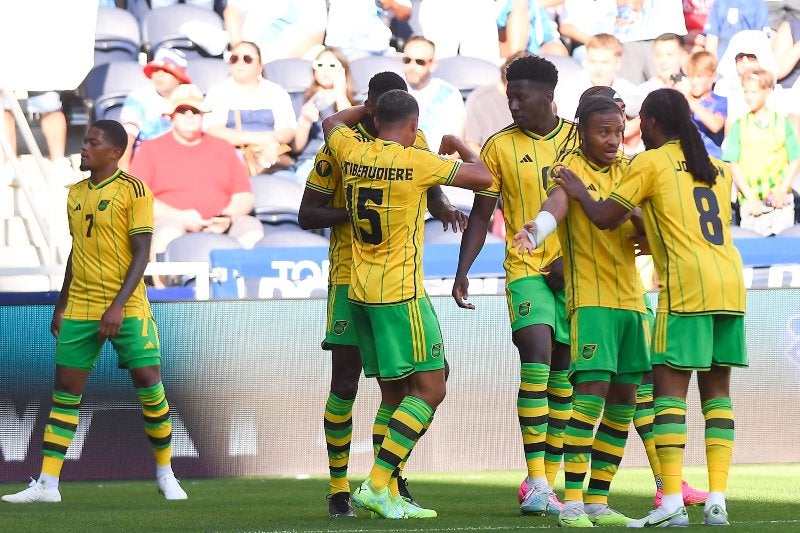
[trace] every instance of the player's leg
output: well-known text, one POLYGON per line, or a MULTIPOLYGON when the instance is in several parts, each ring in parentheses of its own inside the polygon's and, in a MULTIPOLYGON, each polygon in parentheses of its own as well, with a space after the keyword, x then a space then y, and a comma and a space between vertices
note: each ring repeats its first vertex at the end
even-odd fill
POLYGON ((56 347, 56 361, 53 401, 44 433, 42 451, 43 457, 41 473, 38 479, 23 491, 1 497, 3 501, 14 503, 47 502, 59 502, 61 498, 58 488, 60 475, 67 450, 77 429, 81 399, 85 382, 99 355, 102 344, 97 338, 98 328, 98 321, 79 321, 63 319, 56 347))
MULTIPOLYGON (((569 328, 566 318, 566 304, 564 300, 564 290, 556 292, 556 312, 555 341, 553 350, 547 387, 548 411, 548 420, 544 460, 546 476, 550 487, 554 486, 556 477, 561 465, 563 450, 563 434, 572 409, 572 385, 569 379, 570 354, 569 345, 569 328)), ((553 493, 554 505, 560 509, 560 504, 553 493)))

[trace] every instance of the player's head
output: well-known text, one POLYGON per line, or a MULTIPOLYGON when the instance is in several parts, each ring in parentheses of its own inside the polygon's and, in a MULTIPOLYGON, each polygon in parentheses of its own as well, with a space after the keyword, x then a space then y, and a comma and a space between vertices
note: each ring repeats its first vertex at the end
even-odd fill
POLYGON ((82 144, 80 170, 85 171, 115 167, 127 148, 128 140, 127 133, 124 128, 119 122, 112 120, 100 120, 93 123, 89 128, 82 144))
POLYGON ((666 142, 675 139, 679 140, 684 154, 688 170, 693 176, 694 180, 711 185, 715 183, 718 171, 709 158, 707 151, 696 126, 692 119, 692 115, 686 99, 679 91, 668 88, 662 88, 652 92, 644 99, 640 112, 642 139, 648 149, 657 148, 666 142))
POLYGON ((364 103, 367 114, 371 116, 375 116, 375 107, 380 97, 390 90, 398 90, 407 91, 408 87, 404 79, 397 73, 390 71, 386 71, 375 74, 369 81, 367 97, 364 103))
POLYGON ((413 35, 407 41, 403 49, 403 55, 402 59, 404 66, 404 72, 409 84, 415 88, 421 88, 425 86, 430 79, 435 63, 435 44, 430 40, 420 35, 413 35))
POLYGON ((377 101, 375 123, 382 137, 384 132, 391 129, 402 132, 402 138, 400 142, 406 146, 411 146, 416 136, 419 112, 417 101, 407 92, 396 88, 387 92, 377 101))
POLYGON ((506 73, 508 106, 515 123, 523 129, 533 129, 544 120, 552 118, 554 114, 552 106, 554 90, 558 80, 558 73, 555 66, 550 61, 538 56, 519 57, 509 64, 506 73))
POLYGON ((625 125, 624 116, 619 104, 612 99, 605 96, 589 96, 581 99, 576 112, 581 150, 589 161, 601 167, 609 166, 617 159, 620 145, 623 141, 625 125))

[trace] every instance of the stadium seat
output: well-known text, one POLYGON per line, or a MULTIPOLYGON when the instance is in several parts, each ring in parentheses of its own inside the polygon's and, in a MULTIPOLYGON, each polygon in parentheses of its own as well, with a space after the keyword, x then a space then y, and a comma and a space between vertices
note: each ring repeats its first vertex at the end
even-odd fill
POLYGON ((268 232, 255 244, 254 248, 265 247, 298 247, 317 246, 328 247, 329 243, 328 239, 310 231, 304 230, 297 226, 292 229, 292 225, 283 225, 286 227, 279 231, 274 231, 268 232))
POLYGON ((224 81, 229 75, 229 70, 227 62, 219 58, 212 58, 200 57, 188 60, 187 73, 194 84, 205 94, 212 85, 224 81))
POLYGON ((778 237, 800 237, 800 224, 796 224, 784 230, 780 233, 775 236, 778 237))
POLYGON ((762 235, 754 231, 735 225, 730 226, 731 237, 734 239, 762 238, 762 235))
POLYGON ((433 75, 455 86, 461 93, 464 99, 477 87, 497 82, 500 78, 500 70, 498 66, 491 62, 481 58, 458 55, 441 59, 437 62, 433 75))
MULTIPOLYGON (((197 232, 199 233, 187 233, 175 239, 168 244, 163 256, 165 262, 210 262, 210 251, 217 249, 231 249, 244 248, 235 238, 225 234, 220 234, 197 232)), ((170 279, 168 284, 188 285, 192 282, 193 278, 183 276, 176 280, 170 279)))
POLYGON ((91 121, 103 119, 118 119, 120 110, 128 94, 135 89, 147 86, 150 82, 144 74, 141 65, 134 61, 117 61, 96 66, 90 71, 78 90, 81 97, 84 101, 91 121))
POLYGON ((361 100, 365 99, 367 94, 369 81, 375 74, 385 71, 390 71, 398 73, 402 77, 404 77, 403 63, 397 58, 385 56, 367 56, 355 60, 350 63, 352 77, 357 91, 361 100))
POLYGON ((267 79, 279 85, 283 88, 290 94, 295 112, 299 116, 300 110, 304 102, 304 94, 311 84, 313 80, 311 61, 300 58, 284 58, 267 63, 264 67, 263 72, 263 76, 267 79))
POLYGON ((274 224, 279 224, 283 222, 292 222, 296 223, 300 204, 303 194, 303 187, 293 180, 277 173, 254 176, 250 178, 254 195, 254 209, 256 217, 263 222, 274 224))
POLYGON ((543 55, 543 57, 548 60, 556 66, 559 76, 559 80, 563 80, 575 73, 583 70, 583 67, 576 60, 569 56, 551 55, 543 55))
MULTIPOLYGON (((441 243, 460 243, 462 238, 463 232, 453 232, 451 226, 444 232, 442 222, 432 218, 425 221, 424 232, 424 244, 441 243)), ((503 239, 490 233, 487 234, 485 242, 488 243, 503 242, 503 239)))
POLYGON ((198 57, 212 57, 217 55, 208 52, 198 41, 197 35, 194 41, 189 35, 197 33, 202 35, 204 32, 215 36, 219 32, 224 32, 222 18, 216 12, 186 4, 176 4, 152 10, 145 17, 142 27, 142 42, 145 50, 151 58, 157 49, 163 47, 174 48, 182 50, 190 61, 198 57))
POLYGON ((95 66, 113 61, 138 61, 138 57, 141 47, 141 42, 138 22, 133 14, 123 9, 107 7, 99 7, 97 15, 94 52, 94 60, 95 66))

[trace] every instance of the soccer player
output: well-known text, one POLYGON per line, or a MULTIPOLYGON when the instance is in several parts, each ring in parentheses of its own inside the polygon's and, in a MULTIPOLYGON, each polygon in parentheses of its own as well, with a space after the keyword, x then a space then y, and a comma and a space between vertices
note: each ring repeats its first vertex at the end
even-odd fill
MULTIPOLYGON (((324 145, 317 154, 313 169, 308 177, 304 194, 299 211, 299 222, 305 229, 331 227, 329 258, 330 263, 327 320, 324 348, 330 350, 332 368, 330 390, 325 408, 324 423, 330 473, 329 512, 331 516, 355 517, 350 501, 350 491, 347 473, 352 432, 352 409, 362 368, 361 360, 347 296, 352 262, 352 231, 345 205, 341 170, 331 151, 324 145)), ((364 118, 353 127, 364 142, 374 141, 378 133, 374 124, 375 104, 382 95, 392 89, 405 90, 407 86, 403 78, 393 72, 381 72, 372 77, 369 84, 364 118)), ((454 231, 464 229, 467 217, 451 205, 439 186, 428 189, 428 210, 445 224, 445 231, 450 224, 454 231)), ((374 426, 373 442, 379 442, 383 437, 391 410, 386 404, 379 409, 374 426)), ((390 480, 390 491, 395 495, 399 493, 413 501, 399 473, 390 480)), ((422 149, 428 148, 423 131, 419 129, 413 146, 422 149)))
POLYGON ((569 355, 569 334, 566 322, 561 251, 557 237, 553 236, 531 255, 520 255, 513 245, 513 234, 539 210, 546 197, 545 180, 561 148, 572 140, 572 125, 555 115, 552 108, 553 94, 558 76, 555 66, 543 57, 520 57, 509 65, 506 72, 508 105, 515 122, 487 139, 480 155, 494 177, 490 189, 476 193, 468 224, 463 236, 452 294, 459 308, 474 309, 474 304, 467 302, 469 283, 467 273, 484 244, 490 219, 501 196, 506 230, 506 289, 513 341, 519 352, 521 369, 517 408, 527 468, 527 476, 520 489, 522 514, 559 514, 560 504, 551 489, 560 466, 563 431, 570 416, 572 387, 568 379, 569 355))
MULTIPOLYGON (((644 372, 650 369, 648 348, 649 330, 641 280, 636 267, 634 242, 629 238, 638 232, 629 220, 610 231, 598 230, 580 209, 557 184, 551 183, 548 189, 549 196, 535 220, 529 222, 514 237, 514 244, 523 253, 532 254, 537 245, 558 226, 558 233, 564 254, 567 313, 570 325, 571 380, 575 384, 572 413, 564 434, 565 490, 564 506, 559 515, 558 524, 563 527, 592 527, 596 525, 625 525, 631 520, 608 506, 610 484, 621 462, 630 424, 634 415, 637 388, 644 372), (591 477, 585 505, 583 494, 584 479, 589 467, 587 456, 591 456, 591 477), (595 436, 593 431, 602 411, 603 416, 595 436)), ((589 97, 581 100, 576 114, 580 143, 579 148, 560 157, 555 167, 560 172, 574 172, 593 197, 607 197, 615 188, 630 163, 619 151, 624 135, 624 118, 618 103, 607 97, 589 97)))
POLYGON ((728 166, 714 158, 709 158, 682 94, 672 89, 658 89, 646 97, 640 110, 643 138, 648 150, 634 159, 626 176, 606 200, 594 201, 580 180, 561 172, 556 180, 572 198, 578 201, 589 219, 601 229, 612 227, 637 205, 642 208, 646 233, 656 269, 662 283, 652 343, 655 408, 654 434, 663 483, 663 498, 660 506, 646 517, 628 523, 629 527, 682 526, 689 524, 681 490, 683 450, 686 439, 686 396, 692 371, 696 370, 705 423, 705 440, 710 493, 705 503, 703 523, 714 525, 728 524, 725 493, 734 439, 734 420, 730 395, 730 367, 747 367, 744 332, 745 293, 740 255, 732 243, 729 229, 731 178, 728 166))
POLYGON ((125 151, 128 140, 123 126, 116 121, 100 120, 91 125, 83 141, 80 170, 91 172, 90 177, 70 187, 67 203, 69 227, 73 240, 72 249, 67 262, 64 283, 56 303, 50 331, 56 338, 54 401, 44 433, 42 474, 23 491, 2 497, 3 501, 15 503, 60 502, 59 478, 66 452, 77 428, 81 398, 85 383, 99 356, 103 344, 109 339, 118 355, 118 366, 129 371, 143 410, 145 430, 155 455, 157 487, 167 500, 187 499, 187 495, 176 480, 171 467, 171 444, 172 424, 160 372, 160 343, 143 282, 143 275, 148 259, 153 229, 153 195, 143 182, 119 169, 118 162, 125 151))
MULTIPOLYGON (((388 484, 393 472, 408 456, 445 395, 444 350, 438 320, 423 285, 422 258, 422 239, 427 188, 443 184, 475 189, 487 188, 492 181, 487 168, 461 139, 444 135, 440 149, 442 153, 458 152, 463 161, 442 158, 428 151, 413 147, 417 134, 419 108, 413 97, 403 90, 390 90, 378 100, 375 121, 379 136, 373 142, 365 142, 350 128, 365 117, 365 109, 361 106, 342 111, 322 121, 326 142, 342 169, 345 198, 353 233, 351 280, 348 293, 365 375, 381 379, 385 403, 389 389, 401 400, 391 414, 386 432, 369 476, 353 494, 354 504, 386 518, 405 518, 409 514, 406 500, 391 495, 388 484)), ((436 516, 435 510, 423 516, 436 516)))

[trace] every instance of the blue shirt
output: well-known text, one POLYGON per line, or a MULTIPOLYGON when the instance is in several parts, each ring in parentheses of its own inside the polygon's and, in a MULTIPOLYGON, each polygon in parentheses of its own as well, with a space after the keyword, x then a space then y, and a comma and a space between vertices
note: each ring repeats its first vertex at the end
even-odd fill
MULTIPOLYGON (((724 139, 724 127, 715 133, 711 132, 694 112, 691 117, 697 126, 704 144, 709 155, 721 159, 722 155, 722 143, 724 139)), ((713 93, 699 101, 701 106, 715 114, 722 115, 723 119, 727 117, 727 98, 713 93)))
POLYGON ((719 39, 717 57, 722 58, 732 36, 742 30, 756 30, 763 31, 769 28, 769 14, 764 0, 714 0, 703 31, 708 35, 716 35, 719 39))

